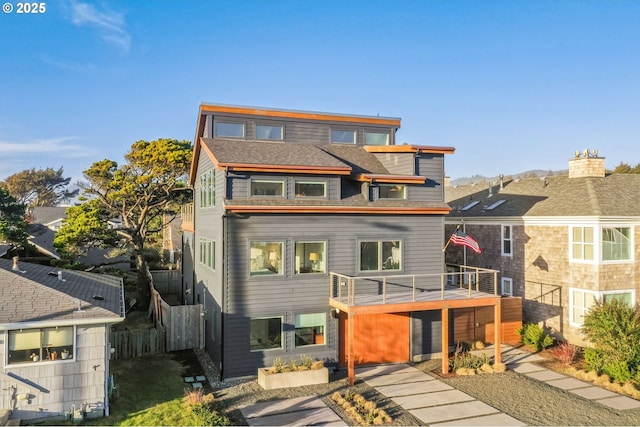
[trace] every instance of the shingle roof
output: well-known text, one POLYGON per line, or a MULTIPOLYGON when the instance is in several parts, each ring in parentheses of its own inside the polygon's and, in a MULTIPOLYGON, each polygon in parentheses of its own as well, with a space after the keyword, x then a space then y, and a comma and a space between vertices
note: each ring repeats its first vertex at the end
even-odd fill
POLYGON ((24 273, 11 270, 14 262, 0 258, 0 325, 23 322, 110 319, 117 321, 123 318, 124 303, 121 278, 91 273, 67 270, 23 262, 19 262, 19 268, 24 273), (57 275, 61 270, 64 281, 59 280, 57 275), (99 296, 104 299, 95 299, 94 296, 99 296))
POLYGON ((267 142, 258 142, 238 140, 210 139, 203 138, 203 142, 213 153, 218 162, 224 164, 243 164, 289 166, 328 167, 338 168, 343 167, 349 167, 345 163, 328 154, 315 145, 311 144, 302 144, 267 142))
POLYGON ((500 190, 498 185, 491 186, 493 194, 490 198, 488 185, 445 187, 445 198, 452 209, 451 216, 460 217, 523 216, 640 216, 640 175, 632 174, 611 174, 603 177, 570 178, 566 175, 541 178, 528 178, 510 181, 504 184, 504 188, 500 190), (499 200, 506 200, 501 205, 491 210, 485 208, 499 200), (479 203, 467 210, 461 210, 473 201, 479 201, 479 203))
POLYGON ((46 225, 57 220, 66 218, 66 213, 67 207, 56 207, 42 206, 38 206, 31 209, 31 215, 33 219, 33 223, 43 224, 46 225))

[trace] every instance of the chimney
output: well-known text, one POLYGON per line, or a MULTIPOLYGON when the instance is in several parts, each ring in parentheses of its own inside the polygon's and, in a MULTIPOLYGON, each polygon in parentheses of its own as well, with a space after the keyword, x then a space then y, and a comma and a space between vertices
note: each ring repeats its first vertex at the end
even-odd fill
POLYGON ((578 151, 575 152, 575 157, 569 160, 569 178, 596 177, 605 177, 605 157, 598 157, 598 149, 591 150, 587 149, 582 152, 578 151))
POLYGON ((451 180, 449 176, 445 176, 444 179, 444 187, 450 187, 451 185, 451 180))

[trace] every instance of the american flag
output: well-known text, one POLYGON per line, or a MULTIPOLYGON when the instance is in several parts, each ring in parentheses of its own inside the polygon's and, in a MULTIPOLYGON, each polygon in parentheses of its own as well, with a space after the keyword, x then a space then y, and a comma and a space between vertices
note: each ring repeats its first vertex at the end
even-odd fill
POLYGON ((481 250, 477 242, 473 238, 469 236, 465 233, 460 230, 456 230, 451 236, 450 241, 456 245, 468 247, 477 253, 481 253, 481 250))

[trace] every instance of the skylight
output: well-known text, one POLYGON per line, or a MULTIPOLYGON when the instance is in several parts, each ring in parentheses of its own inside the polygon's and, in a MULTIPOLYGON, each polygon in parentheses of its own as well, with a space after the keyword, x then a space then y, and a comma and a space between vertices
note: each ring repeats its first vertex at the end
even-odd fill
POLYGON ((466 210, 470 209, 478 204, 481 201, 472 201, 472 202, 468 204, 461 209, 462 211, 466 211, 466 210))
POLYGON ((506 201, 503 199, 502 199, 495 202, 491 205, 485 208, 485 210, 492 210, 501 205, 506 201))

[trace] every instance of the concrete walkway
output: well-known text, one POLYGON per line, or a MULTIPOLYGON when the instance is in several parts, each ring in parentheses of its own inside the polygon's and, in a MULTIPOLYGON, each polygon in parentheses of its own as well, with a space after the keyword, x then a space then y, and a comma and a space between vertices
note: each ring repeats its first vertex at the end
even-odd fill
POLYGON ((624 410, 640 408, 640 401, 634 399, 608 390, 603 388, 545 368, 535 364, 533 362, 544 360, 542 357, 509 347, 503 346, 502 354, 503 358, 503 362, 507 364, 508 369, 536 380, 544 382, 551 386, 556 387, 616 410, 624 410))
MULTIPOLYGON (((526 425, 518 420, 407 364, 390 364, 356 368, 356 376, 409 412, 425 425, 442 426, 519 426, 526 425)), ((630 398, 537 365, 533 362, 544 360, 542 357, 507 346, 502 346, 502 359, 509 369, 517 373, 566 391, 599 404, 618 410, 623 410, 640 408, 640 401, 630 398)), ((258 403, 240 409, 249 426, 318 425, 330 425, 343 426, 348 425, 318 397, 311 396, 299 398, 258 403)), ((492 357, 494 350, 490 347, 484 350, 492 357)))

